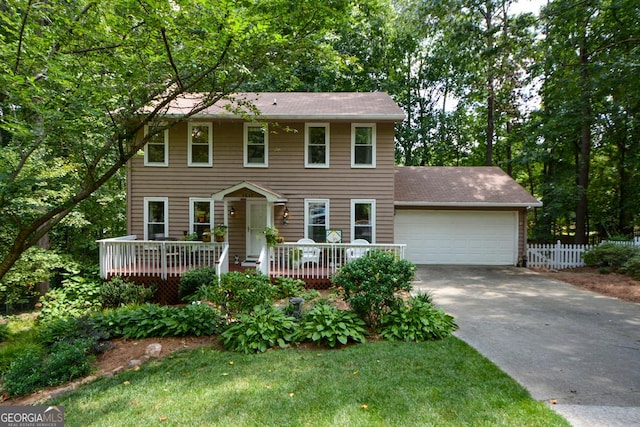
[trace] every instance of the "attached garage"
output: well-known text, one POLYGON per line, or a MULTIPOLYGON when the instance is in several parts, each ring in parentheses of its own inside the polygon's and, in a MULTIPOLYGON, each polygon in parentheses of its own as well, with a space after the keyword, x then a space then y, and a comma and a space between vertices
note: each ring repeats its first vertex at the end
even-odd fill
POLYGON ((395 224, 395 242, 407 244, 407 259, 415 263, 424 264, 466 264, 489 265, 516 265, 518 258, 518 213, 511 211, 471 211, 449 210, 426 210, 411 209, 396 211, 395 224))
POLYGON ((394 242, 407 244, 406 258, 417 264, 517 265, 526 261, 527 211, 542 204, 498 167, 397 167, 395 176, 395 201, 394 242))

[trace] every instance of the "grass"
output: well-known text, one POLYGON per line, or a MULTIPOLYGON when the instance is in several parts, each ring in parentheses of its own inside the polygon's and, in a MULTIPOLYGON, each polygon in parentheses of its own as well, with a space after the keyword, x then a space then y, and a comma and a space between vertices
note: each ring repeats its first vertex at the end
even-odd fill
POLYGON ((176 353, 164 359, 143 365, 138 371, 130 370, 110 378, 104 378, 47 404, 64 405, 66 426, 132 426, 161 424, 168 426, 445 426, 569 426, 566 422, 543 403, 533 400, 527 392, 494 365, 460 340, 452 337, 442 341, 422 343, 371 342, 338 350, 315 350, 293 349, 269 351, 263 354, 247 355, 221 351, 214 348, 204 348, 176 353))

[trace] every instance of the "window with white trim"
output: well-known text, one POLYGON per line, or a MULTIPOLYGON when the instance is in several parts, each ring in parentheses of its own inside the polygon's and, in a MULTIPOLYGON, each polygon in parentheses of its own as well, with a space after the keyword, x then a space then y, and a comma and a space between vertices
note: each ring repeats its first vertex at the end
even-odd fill
POLYGON ((168 218, 168 197, 144 197, 144 240, 164 240, 168 238, 169 229, 168 218))
POLYGON ((351 129, 351 143, 352 147, 351 160, 351 167, 376 167, 376 124, 365 124, 353 123, 351 129))
POLYGON ((212 123, 200 123, 194 122, 188 125, 188 166, 203 167, 212 166, 212 148, 213 144, 212 127, 212 123))
POLYGON ((244 123, 244 167, 268 167, 268 127, 265 125, 253 123, 244 123))
POLYGON ((202 234, 207 229, 211 230, 212 206, 211 199, 205 198, 190 198, 189 201, 190 211, 189 233, 196 233, 198 240, 202 240, 202 234))
MULTIPOLYGON (((166 129, 157 133, 150 137, 144 148, 144 166, 162 166, 164 167, 169 165, 168 153, 169 141, 169 129, 166 129)), ((147 124, 144 129, 145 137, 149 134, 151 130, 147 124)), ((161 124, 158 126, 163 126, 166 124, 161 124)))
POLYGON ((325 123, 307 123, 305 126, 305 167, 314 168, 324 168, 329 167, 329 143, 330 139, 329 132, 329 124, 325 123))
POLYGON ((360 239, 364 239, 371 243, 375 243, 375 222, 376 201, 371 199, 353 199, 351 202, 351 240, 360 239))
POLYGON ((329 228, 329 199, 305 199, 305 238, 313 239, 315 242, 324 243, 326 240, 326 233, 329 228))

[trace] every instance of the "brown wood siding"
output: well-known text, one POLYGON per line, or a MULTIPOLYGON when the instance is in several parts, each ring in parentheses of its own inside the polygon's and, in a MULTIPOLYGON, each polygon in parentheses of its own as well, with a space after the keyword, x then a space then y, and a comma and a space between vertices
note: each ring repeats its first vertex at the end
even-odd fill
MULTIPOLYGON (((304 235, 304 199, 330 199, 330 227, 342 229, 344 242, 350 241, 350 199, 376 199, 376 242, 393 244, 394 149, 394 123, 376 123, 376 168, 351 168, 351 122, 330 122, 330 168, 304 168, 304 122, 272 124, 269 130, 268 168, 243 167, 243 122, 214 120, 213 125, 213 167, 187 167, 187 123, 181 123, 171 128, 169 139, 169 167, 144 167, 144 156, 137 156, 130 162, 129 215, 129 230, 140 237, 144 236, 143 197, 169 197, 169 235, 179 239, 189 227, 189 197, 209 197, 213 194, 244 181, 266 186, 286 197, 290 216, 288 225, 282 225, 282 207, 276 206, 274 210, 274 223, 286 240, 297 240, 304 235)), ((230 220, 229 242, 239 249, 244 249, 244 240, 239 235, 244 226, 244 208, 241 203, 231 203, 236 210, 236 217, 230 220)), ((222 203, 216 203, 215 223, 223 221, 222 203)), ((235 247, 230 256, 235 255, 235 247)))

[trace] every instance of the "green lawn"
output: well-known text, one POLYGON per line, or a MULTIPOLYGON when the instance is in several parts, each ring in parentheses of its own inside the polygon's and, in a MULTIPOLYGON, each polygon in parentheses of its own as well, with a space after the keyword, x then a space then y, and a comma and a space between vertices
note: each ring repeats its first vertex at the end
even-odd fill
POLYGON ((66 426, 140 426, 155 425, 178 426, 470 426, 569 426, 566 422, 543 403, 533 400, 527 392, 494 365, 458 339, 450 338, 441 341, 421 343, 372 342, 337 350, 312 350, 294 349, 269 351, 263 354, 247 355, 206 348, 180 352, 162 360, 150 362, 137 371, 126 371, 114 377, 102 379, 47 404, 65 405, 66 426))

